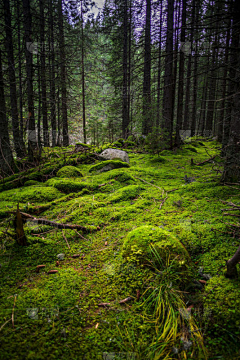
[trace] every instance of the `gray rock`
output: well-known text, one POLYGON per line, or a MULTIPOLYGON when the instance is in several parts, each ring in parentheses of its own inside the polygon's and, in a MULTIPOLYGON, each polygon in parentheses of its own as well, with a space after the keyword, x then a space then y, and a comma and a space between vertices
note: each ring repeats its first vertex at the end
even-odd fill
POLYGON ((110 148, 105 150, 99 155, 102 157, 106 159, 107 160, 114 160, 112 159, 117 158, 121 159, 121 161, 129 163, 129 158, 127 152, 120 150, 116 149, 112 149, 110 148))
POLYGON ((65 256, 65 254, 61 253, 62 254, 58 254, 57 257, 59 260, 63 260, 65 256))

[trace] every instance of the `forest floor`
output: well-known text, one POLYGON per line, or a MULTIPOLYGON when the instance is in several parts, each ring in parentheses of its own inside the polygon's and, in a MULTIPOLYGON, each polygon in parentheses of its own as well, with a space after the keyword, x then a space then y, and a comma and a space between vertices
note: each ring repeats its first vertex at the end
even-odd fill
POLYGON ((226 261, 233 256, 239 245, 239 228, 229 226, 239 224, 239 213, 229 211, 236 217, 223 215, 233 206, 227 203, 240 204, 239 186, 220 183, 223 166, 220 157, 216 156, 212 161, 200 165, 191 165, 191 157, 196 164, 220 153, 220 145, 215 141, 193 140, 176 151, 163 151, 160 156, 137 152, 134 148, 125 150, 129 153, 130 166, 99 173, 89 171, 93 164, 100 162, 92 156, 75 154, 72 147, 59 150, 46 148, 41 164, 34 169, 15 175, 1 183, 0 236, 1 245, 0 262, 0 359, 65 359, 77 360, 114 359, 166 359, 240 359, 240 280, 225 279, 226 261), (191 261, 191 275, 187 283, 178 287, 182 293, 187 311, 195 319, 205 346, 197 345, 191 334, 175 341, 166 336, 158 356, 156 321, 149 321, 146 305, 146 291, 156 279, 153 272, 137 261, 133 262, 124 260, 122 254, 123 244, 128 233, 143 225, 163 228, 176 237, 188 251, 191 261), (81 225, 86 229, 58 229, 45 224, 36 224, 29 218, 23 226, 29 246, 21 246, 16 243, 13 219, 18 203, 21 212, 63 224, 81 225), (56 170, 64 165, 75 165, 84 177, 56 177, 56 170), (37 270, 37 265, 46 265, 37 270))

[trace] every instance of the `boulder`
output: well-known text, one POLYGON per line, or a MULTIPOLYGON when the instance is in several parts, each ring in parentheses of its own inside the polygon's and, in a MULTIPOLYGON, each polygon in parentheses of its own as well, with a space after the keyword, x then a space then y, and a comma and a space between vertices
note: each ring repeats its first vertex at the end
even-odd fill
POLYGON ((116 159, 121 159, 121 161, 126 162, 129 164, 129 158, 127 152, 121 150, 108 148, 109 149, 105 149, 100 155, 102 157, 106 159, 107 160, 112 160, 118 158, 116 159))

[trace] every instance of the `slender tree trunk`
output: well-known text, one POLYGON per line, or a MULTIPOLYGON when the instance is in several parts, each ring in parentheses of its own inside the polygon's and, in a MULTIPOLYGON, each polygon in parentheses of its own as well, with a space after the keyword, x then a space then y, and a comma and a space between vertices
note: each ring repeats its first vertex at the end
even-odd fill
POLYGON ((161 65, 161 56, 162 30, 162 14, 163 0, 161 0, 160 5, 160 22, 159 37, 159 41, 158 60, 158 66, 157 85, 157 108, 156 125, 157 129, 159 128, 160 124, 160 105, 161 87, 161 70, 162 72, 161 65))
POLYGON ((41 44, 40 48, 41 50, 40 54, 41 64, 41 80, 42 108, 43 130, 43 139, 44 145, 45 147, 49 147, 49 136, 48 125, 47 106, 46 85, 46 80, 45 75, 46 71, 45 60, 46 60, 45 53, 45 17, 44 12, 45 0, 39 0, 40 8, 40 40, 41 44))
POLYGON ((17 23, 18 25, 18 64, 19 84, 19 103, 20 123, 20 138, 23 139, 24 152, 26 153, 26 151, 24 141, 24 135, 23 116, 23 99, 22 80, 22 69, 21 50, 21 37, 20 22, 20 8, 19 10, 20 4, 20 0, 18 0, 16 1, 17 11, 17 17, 19 20, 17 23))
POLYGON ((222 143, 223 139, 223 128, 225 111, 225 107, 226 99, 225 100, 226 94, 227 78, 228 70, 228 66, 229 52, 230 32, 231 20, 229 21, 228 19, 227 28, 226 45, 224 61, 225 65, 223 74, 222 87, 222 100, 220 104, 219 120, 218 133, 218 141, 222 143))
POLYGON ((66 79, 66 68, 65 47, 65 41, 64 34, 63 21, 62 4, 62 0, 58 0, 58 20, 59 34, 60 56, 60 67, 61 85, 61 89, 62 111, 62 126, 63 142, 63 146, 68 146, 69 144, 68 126, 67 109, 67 100, 66 79))
POLYGON ((197 111, 197 94, 198 74, 197 72, 198 68, 198 42, 197 38, 198 34, 198 30, 199 12, 200 4, 199 0, 197 0, 196 13, 196 32, 195 30, 196 37, 194 53, 194 73, 193 92, 193 105, 192 110, 191 129, 191 136, 195 136, 196 132, 197 111))
POLYGON ((131 85, 131 43, 132 25, 132 0, 129 0, 129 19, 128 38, 128 126, 127 137, 130 131, 129 127, 129 123, 130 125, 132 119, 131 114, 131 96, 132 92, 131 85))
POLYGON ((51 123, 52 135, 52 147, 56 147, 56 107, 55 103, 56 99, 55 90, 55 53, 54 40, 53 21, 53 17, 52 0, 49 0, 49 23, 50 33, 49 42, 50 64, 50 91, 49 95, 50 99, 51 123))
POLYGON ((32 42, 31 36, 32 26, 32 19, 30 7, 30 0, 23 0, 24 25, 25 31, 25 39, 26 45, 25 43, 26 65, 27 82, 28 104, 28 152, 29 160, 32 161, 35 155, 35 151, 37 148, 37 142, 35 124, 34 110, 33 89, 33 77, 32 54, 32 50, 31 46, 32 42))
MULTIPOLYGON (((178 95, 177 116, 176 130, 175 143, 176 146, 179 146, 181 142, 180 131, 182 129, 183 115, 183 107, 184 85, 184 63, 185 57, 183 49, 180 52, 179 73, 178 95)), ((182 18, 181 37, 180 35, 181 40, 181 44, 185 44, 186 23, 186 5, 187 1, 186 0, 182 0, 182 18)))
POLYGON ((1 49, 0 51, 0 173, 1 177, 5 177, 13 173, 13 168, 14 164, 11 147, 10 146, 9 134, 8 129, 8 124, 6 116, 6 111, 4 91, 3 75, 2 70, 1 49))
POLYGON ((129 122, 128 103, 128 50, 128 39, 127 12, 127 0, 124 0, 124 2, 123 9, 124 7, 123 16, 123 92, 122 97, 123 101, 122 110, 122 136, 125 140, 126 139, 129 122))
POLYGON ((144 63, 144 72, 143 95, 143 121, 142 134, 147 135, 151 131, 152 125, 151 120, 152 122, 151 109, 151 0, 147 0, 146 5, 146 10, 145 33, 145 40, 144 63))
POLYGON ((206 126, 206 136, 210 136, 212 135, 213 125, 213 121, 215 105, 216 87, 216 72, 215 68, 217 63, 217 35, 215 35, 215 39, 213 45, 212 67, 209 89, 209 94, 207 111, 206 126))
POLYGON ((194 35, 195 14, 195 0, 193 0, 192 3, 192 16, 191 14, 192 21, 191 26, 190 43, 191 49, 188 55, 188 60, 187 75, 186 90, 185 109, 184 114, 183 129, 186 130, 190 130, 189 118, 190 118, 189 114, 190 114, 189 108, 190 102, 191 79, 192 65, 192 47, 194 35))
POLYGON ((40 150, 42 148, 41 135, 41 120, 42 106, 41 99, 42 101, 41 92, 41 84, 40 67, 40 57, 38 52, 37 57, 37 65, 38 83, 38 110, 37 127, 37 132, 38 146, 40 150))
POLYGON ((82 102, 83 112, 83 128, 84 142, 86 145, 87 140, 86 139, 86 121, 85 102, 85 79, 84 60, 84 38, 83 23, 83 19, 82 4, 82 0, 81 2, 81 26, 82 44, 82 52, 81 50, 82 62, 82 98, 83 104, 82 102))
POLYGON ((14 144, 14 148, 16 152, 17 157, 24 157, 25 151, 23 140, 20 135, 19 127, 18 110, 17 93, 16 86, 15 67, 14 63, 13 44, 12 31, 11 18, 11 14, 9 0, 4 0, 4 13, 5 21, 6 43, 5 41, 8 58, 8 69, 10 88, 11 111, 12 123, 13 138, 14 144))
POLYGON ((165 123, 165 128, 168 133, 167 146, 172 149, 172 132, 173 128, 172 119, 172 98, 173 100, 172 91, 173 90, 172 83, 173 61, 173 20, 174 4, 174 0, 168 0, 167 19, 167 31, 166 46, 165 69, 164 84, 163 107, 163 120, 165 123))
POLYGON ((237 0, 234 2, 233 13, 233 20, 232 39, 231 62, 229 88, 232 84, 231 101, 231 123, 229 132, 228 143, 225 152, 226 157, 225 162, 223 175, 222 180, 226 182, 240 182, 240 116, 239 112, 240 104, 240 55, 239 51, 240 45, 240 30, 239 22, 240 14, 240 4, 237 0))
POLYGON ((172 117, 171 121, 173 125, 174 119, 175 101, 176 84, 177 80, 177 73, 178 55, 178 30, 179 26, 180 10, 180 5, 177 10, 177 3, 176 6, 176 14, 175 19, 176 23, 175 36, 175 45, 173 59, 173 71, 172 88, 173 86, 172 93, 172 117))

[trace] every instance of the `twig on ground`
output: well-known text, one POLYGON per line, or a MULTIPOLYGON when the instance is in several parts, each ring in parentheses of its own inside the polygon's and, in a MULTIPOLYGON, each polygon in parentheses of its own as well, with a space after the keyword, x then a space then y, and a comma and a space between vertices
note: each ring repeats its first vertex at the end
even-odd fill
POLYGON ((14 299, 14 303, 12 311, 12 319, 11 317, 12 321, 12 325, 14 329, 14 312, 16 300, 17 295, 15 295, 14 299))
POLYGON ((66 242, 69 249, 70 249, 70 247, 66 237, 65 236, 63 231, 62 229, 62 234, 66 242))

